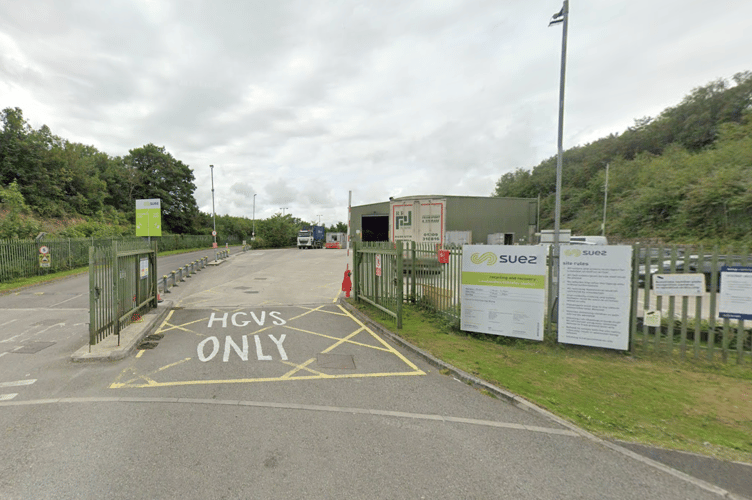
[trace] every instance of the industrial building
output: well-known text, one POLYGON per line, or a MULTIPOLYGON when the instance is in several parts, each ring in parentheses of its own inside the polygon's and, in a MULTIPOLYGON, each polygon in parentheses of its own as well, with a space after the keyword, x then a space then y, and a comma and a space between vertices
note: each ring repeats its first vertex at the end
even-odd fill
POLYGON ((533 244, 538 227, 539 211, 537 198, 512 198, 432 195, 393 198, 388 201, 351 207, 350 225, 352 240, 357 241, 390 241, 405 240, 436 243, 441 245, 456 244, 533 244))

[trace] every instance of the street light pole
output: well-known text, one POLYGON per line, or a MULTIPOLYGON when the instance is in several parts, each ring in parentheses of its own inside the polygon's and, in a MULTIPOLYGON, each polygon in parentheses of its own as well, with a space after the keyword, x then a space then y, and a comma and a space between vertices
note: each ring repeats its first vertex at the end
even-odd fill
POLYGON ((256 194, 254 194, 253 197, 253 223, 252 236, 252 240, 255 240, 255 204, 256 194))
POLYGON ((213 170, 214 166, 210 165, 211 172, 212 198, 212 206, 213 228, 213 239, 214 247, 216 247, 216 221, 215 210, 214 193, 213 170))
POLYGON ((566 58, 568 23, 568 0, 564 0, 562 10, 558 13, 554 15, 554 19, 549 25, 563 23, 560 78, 558 123, 557 156, 556 181, 555 206, 554 237, 554 257, 553 261, 555 268, 554 272, 557 277, 552 296, 553 304, 559 296, 558 265, 560 250, 561 187, 562 181, 563 136, 564 102, 565 88, 566 58))

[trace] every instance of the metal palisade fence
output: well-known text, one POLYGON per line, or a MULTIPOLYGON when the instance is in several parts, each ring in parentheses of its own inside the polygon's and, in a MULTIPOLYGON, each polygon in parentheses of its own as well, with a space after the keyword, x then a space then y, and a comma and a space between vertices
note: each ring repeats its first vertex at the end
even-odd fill
MULTIPOLYGON (((707 250, 701 247, 681 246, 649 246, 633 245, 630 329, 630 351, 646 352, 716 361, 735 361, 740 364, 752 363, 752 327, 749 320, 720 318, 721 273, 725 266, 752 267, 752 256, 748 249, 718 248, 707 250), (683 273, 704 276, 705 294, 695 296, 656 295, 651 283, 656 275, 683 273), (646 315, 657 314, 660 323, 645 321, 646 315)), ((396 320, 397 328, 401 327, 402 303, 411 303, 440 314, 459 326, 461 315, 462 247, 440 247, 435 244, 417 244, 413 242, 379 243, 358 243, 354 245, 353 279, 354 297, 373 305, 396 320)), ((555 336, 557 330, 551 320, 553 308, 548 308, 545 318, 555 336)), ((549 281, 554 274, 549 266, 549 281)))
POLYGON ((149 310, 157 307, 158 294, 157 281, 157 244, 155 240, 149 244, 141 240, 122 242, 115 240, 92 245, 89 250, 89 285, 90 306, 89 345, 95 345, 109 335, 120 335, 121 330, 133 322, 140 321, 142 316, 149 310))
MULTIPOLYGON (((94 245, 99 245, 105 242, 119 241, 126 245, 132 242, 142 242, 143 238, 127 237, 121 238, 78 238, 27 240, 14 239, 10 240, 0 240, 0 282, 9 282, 14 280, 63 271, 88 266, 89 262, 89 248, 94 245), (46 250, 45 255, 39 250, 46 250)), ((164 235, 158 239, 160 251, 166 251, 182 249, 207 248, 212 246, 212 237, 207 235, 164 235)), ((238 238, 233 238, 231 242, 235 243, 238 238)))

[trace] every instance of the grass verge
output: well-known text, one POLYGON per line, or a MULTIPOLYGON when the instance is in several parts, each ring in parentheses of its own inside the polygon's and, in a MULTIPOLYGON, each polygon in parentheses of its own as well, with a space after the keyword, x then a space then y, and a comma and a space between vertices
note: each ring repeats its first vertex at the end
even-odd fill
MULTIPOLYGON (((559 344, 550 340, 540 342, 465 333, 451 327, 440 317, 412 307, 404 307, 403 328, 398 334, 409 342, 460 369, 499 387, 505 388, 603 438, 615 439, 692 452, 723 459, 752 463, 752 365, 712 364, 705 361, 671 359, 657 356, 637 356, 629 353, 559 344)), ((384 318, 381 312, 365 304, 352 304, 360 310, 390 330, 395 331, 393 320, 384 318)))

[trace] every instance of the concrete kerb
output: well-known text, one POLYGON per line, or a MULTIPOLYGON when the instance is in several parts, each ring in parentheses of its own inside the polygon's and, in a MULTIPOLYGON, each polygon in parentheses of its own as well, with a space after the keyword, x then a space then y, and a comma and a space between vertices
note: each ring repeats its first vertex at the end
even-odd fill
POLYGON ((539 414, 583 437, 628 457, 653 467, 697 486, 705 490, 716 494, 723 498, 735 500, 745 500, 745 497, 739 496, 715 485, 694 477, 614 443, 604 440, 509 391, 502 389, 463 371, 435 357, 429 353, 413 345, 368 317, 340 297, 338 303, 371 329, 421 357, 425 361, 439 370, 446 370, 455 378, 475 388, 484 390, 524 410, 539 414))
POLYGON ((136 350, 137 345, 161 323, 172 308, 173 302, 167 299, 159 304, 157 308, 153 309, 142 317, 142 321, 132 323, 120 332, 120 345, 118 345, 118 336, 110 335, 94 346, 85 345, 71 355, 71 361, 76 362, 105 361, 114 361, 126 358, 136 350))

